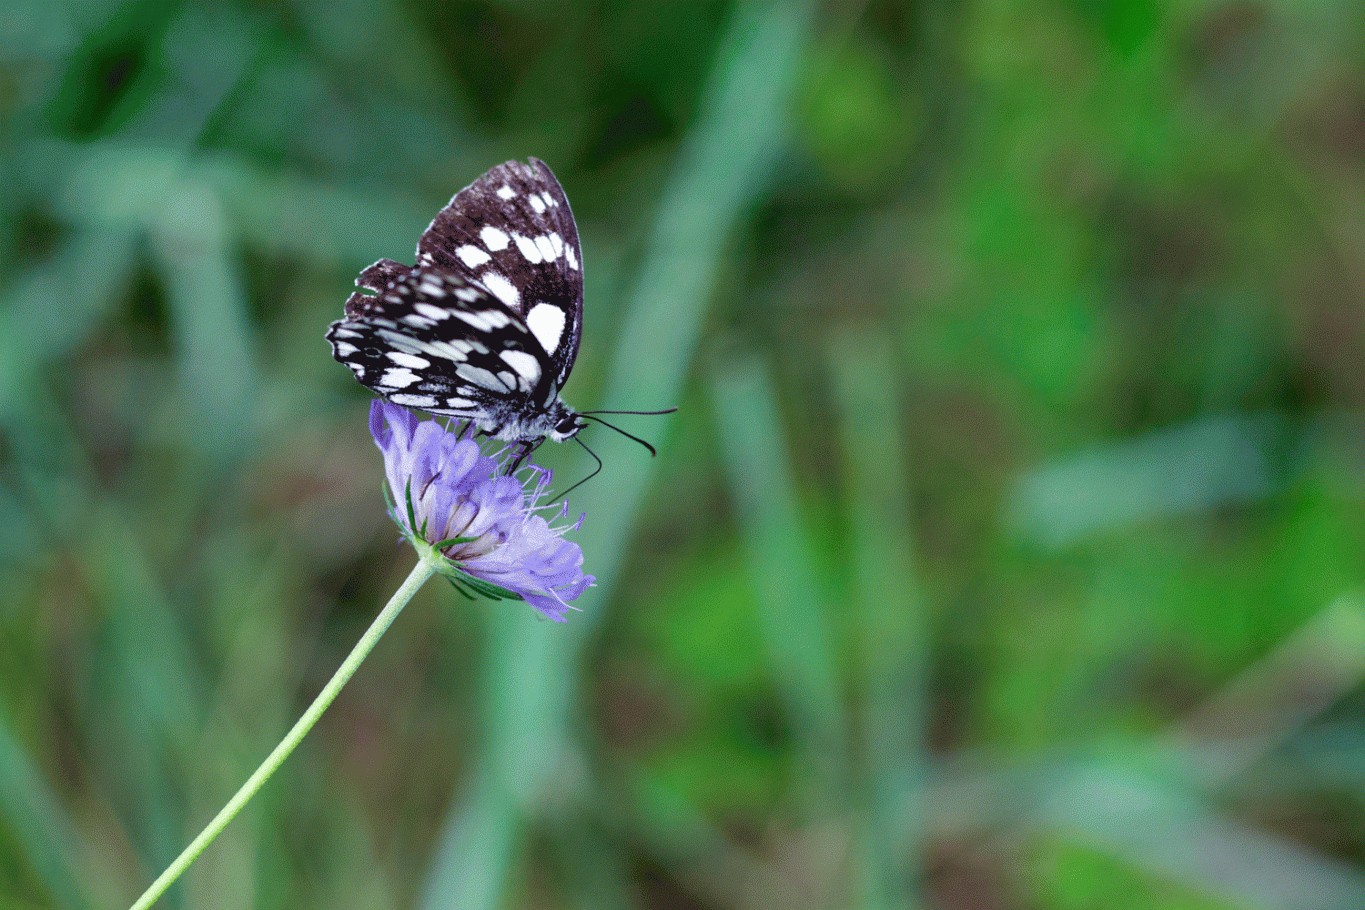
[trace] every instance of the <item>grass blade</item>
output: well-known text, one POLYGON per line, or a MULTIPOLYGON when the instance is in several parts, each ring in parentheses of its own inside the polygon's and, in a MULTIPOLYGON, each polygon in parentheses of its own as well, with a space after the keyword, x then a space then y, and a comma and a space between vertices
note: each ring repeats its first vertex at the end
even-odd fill
POLYGON ((186 430, 197 448, 217 463, 227 462, 249 450, 257 381, 253 340, 242 281, 238 275, 219 198, 209 187, 190 181, 182 181, 157 217, 152 246, 167 291, 181 383, 189 411, 201 419, 186 422, 186 430))
POLYGON ((10 731, 8 719, 0 716, 0 816, 4 817, 12 831, 24 833, 14 841, 54 901, 54 906, 63 910, 82 910, 93 905, 89 895, 83 892, 84 871, 83 855, 91 855, 89 849, 80 845, 72 823, 30 759, 10 731))
POLYGON ((1022 479, 1011 506, 1011 522, 1022 535, 1050 547, 1063 547, 1091 535, 1143 522, 1196 513, 1221 506, 1256 501, 1284 484, 1284 468, 1273 458, 1290 429, 1277 415, 1263 414, 1205 418, 1071 456, 1040 467, 1022 479))
POLYGON ((834 665, 834 647, 821 596, 822 582, 813 566, 813 550, 795 498, 796 483, 785 456, 786 442, 778 423, 776 394, 768 376, 756 362, 747 360, 732 364, 713 378, 712 393, 729 478, 757 595, 757 612, 780 693, 817 794, 828 797, 842 792, 848 771, 846 723, 834 665))
POLYGON ((859 906, 894 908, 917 907, 918 858, 922 852, 922 793, 925 780, 928 642, 928 627, 921 582, 914 560, 915 543, 910 521, 909 466, 898 390, 903 386, 892 347, 885 335, 866 332, 839 338, 830 357, 842 433, 846 500, 850 503, 848 552, 854 565, 854 590, 850 602, 850 627, 859 632, 856 648, 861 708, 857 740, 861 744, 860 781, 864 818, 858 842, 863 861, 863 888, 859 906))

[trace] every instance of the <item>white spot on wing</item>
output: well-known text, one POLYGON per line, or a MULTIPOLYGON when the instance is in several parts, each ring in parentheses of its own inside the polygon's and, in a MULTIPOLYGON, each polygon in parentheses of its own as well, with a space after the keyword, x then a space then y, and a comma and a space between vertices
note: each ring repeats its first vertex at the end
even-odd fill
POLYGON ((508 349, 501 352, 500 357, 505 362, 530 386, 538 382, 541 376, 541 368, 538 359, 533 355, 525 351, 508 349))
POLYGON ((556 260, 557 254, 550 236, 543 235, 535 238, 535 243, 543 259, 548 262, 556 260))
POLYGON ((493 327, 482 312, 459 311, 455 311, 454 315, 474 328, 485 332, 491 330, 493 327))
POLYGON ((398 366, 416 369, 425 369, 430 367, 430 362, 424 358, 408 353, 396 351, 390 351, 386 355, 389 360, 398 366))
POLYGON ((442 307, 423 302, 419 302, 414 305, 414 310, 419 314, 433 321, 440 321, 449 318, 450 311, 442 307))
POLYGON ((337 356, 346 357, 352 355, 358 350, 356 346, 346 342, 335 342, 335 352, 337 356))
POLYGON ((492 226, 485 226, 480 232, 480 237, 483 242, 490 252, 498 252, 506 249, 509 243, 508 235, 504 232, 492 226))
POLYGON ((579 269, 579 264, 576 252, 574 248, 571 244, 565 245, 565 253, 566 259, 571 269, 575 270, 575 271, 579 269))
POLYGON ((543 200, 548 207, 558 207, 559 203, 548 191, 540 193, 543 200))
POLYGON ((389 368, 383 375, 379 383, 382 386, 395 389, 402 389, 417 382, 419 378, 416 374, 405 368, 389 368))
POLYGON ((500 310, 482 310, 480 311, 454 311, 455 316, 481 331, 488 331, 505 326, 512 320, 507 314, 500 310))
POLYGON ((520 303, 520 293, 514 284, 499 273, 490 271, 483 273, 480 277, 480 281, 491 293, 508 306, 514 308, 518 307, 520 303))
POLYGON ((462 364, 457 370, 457 375, 465 381, 492 391, 500 392, 511 390, 512 386, 503 384, 500 379, 487 369, 466 364, 462 364))
POLYGON ((397 404, 410 407, 427 408, 435 406, 438 400, 434 397, 422 395, 408 394, 396 394, 388 396, 389 400, 397 404))
POLYGON ((497 190, 498 197, 504 200, 509 200, 516 197, 516 191, 509 185, 505 184, 497 190))
POLYGON ((459 362, 467 359, 468 347, 468 342, 428 341, 424 347, 424 353, 433 356, 459 362))
POLYGON ((538 214, 543 213, 547 207, 545 203, 541 197, 536 195, 531 195, 529 198, 532 209, 538 214))
POLYGON ((476 246, 470 244, 466 244, 457 248, 456 253, 457 257, 469 268, 476 268, 490 261, 491 257, 488 253, 476 246))
POLYGON ((423 344, 410 336, 390 329, 380 329, 377 334, 386 341, 389 345, 398 350, 416 354, 423 353, 423 344))
POLYGON ((543 257, 538 246, 534 240, 520 235, 514 235, 517 247, 524 258, 532 265, 540 263, 543 257))
POLYGON ((565 326, 566 316, 562 308, 546 303, 538 303, 527 314, 526 321, 532 333, 547 353, 553 354, 559 346, 565 326))

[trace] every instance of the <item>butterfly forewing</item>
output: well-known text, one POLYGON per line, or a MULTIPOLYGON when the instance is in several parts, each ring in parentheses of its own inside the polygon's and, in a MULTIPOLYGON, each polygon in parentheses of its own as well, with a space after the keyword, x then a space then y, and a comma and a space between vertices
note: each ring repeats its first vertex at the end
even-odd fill
POLYGON ((510 161, 495 167, 455 195, 422 235, 417 248, 417 264, 463 277, 485 289, 518 316, 539 345, 549 364, 548 372, 556 387, 562 387, 572 368, 582 332, 583 270, 577 230, 565 193, 548 167, 534 157, 529 163, 510 161))
POLYGON ((375 294, 354 293, 346 304, 346 318, 332 324, 327 336, 336 359, 351 369, 360 383, 398 404, 496 426, 543 408, 555 395, 554 365, 519 313, 466 276, 423 267, 414 268, 383 259, 363 271, 357 283, 375 294))

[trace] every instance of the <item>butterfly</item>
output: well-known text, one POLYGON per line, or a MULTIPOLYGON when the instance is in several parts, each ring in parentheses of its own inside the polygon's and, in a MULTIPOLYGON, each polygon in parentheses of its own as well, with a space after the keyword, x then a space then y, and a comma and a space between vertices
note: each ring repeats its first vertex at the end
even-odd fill
POLYGON ((352 370, 359 382, 393 403, 469 422, 484 435, 520 445, 514 465, 547 438, 559 442, 576 437, 588 420, 598 421, 655 451, 650 444, 600 419, 596 414, 672 412, 575 411, 559 397, 579 351, 583 321, 583 268, 577 228, 565 193, 548 166, 533 157, 526 163, 511 160, 493 168, 454 195, 419 238, 414 267, 383 258, 360 272, 357 291, 345 302, 345 318, 331 324, 327 334, 334 358, 352 370))
POLYGON ((528 163, 512 161, 496 166, 457 193, 437 215, 418 241, 414 267, 383 258, 362 271, 355 282, 360 289, 345 302, 345 318, 331 324, 327 336, 334 358, 352 370, 361 384, 397 404, 470 422, 484 435, 533 447, 547 437, 559 442, 573 437, 584 427, 584 419, 561 399, 560 392, 574 365, 582 334, 583 268, 577 228, 564 191, 548 166, 533 157, 528 163))

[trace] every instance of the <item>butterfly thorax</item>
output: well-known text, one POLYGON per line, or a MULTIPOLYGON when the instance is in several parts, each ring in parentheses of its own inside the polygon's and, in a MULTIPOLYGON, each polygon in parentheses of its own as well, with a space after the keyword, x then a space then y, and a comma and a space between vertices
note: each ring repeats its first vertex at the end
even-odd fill
POLYGON ((520 408, 511 402, 500 402, 492 406, 474 421, 476 428, 482 433, 492 438, 509 442, 523 442, 538 443, 547 438, 557 442, 565 441, 578 433, 584 426, 583 419, 556 395, 545 407, 520 408))

